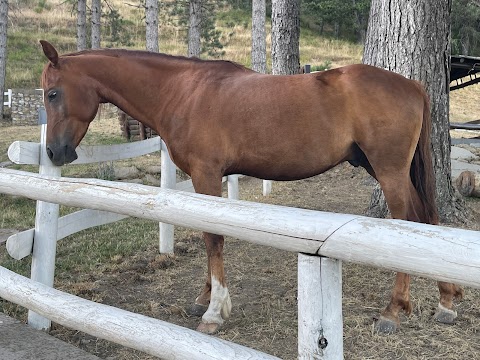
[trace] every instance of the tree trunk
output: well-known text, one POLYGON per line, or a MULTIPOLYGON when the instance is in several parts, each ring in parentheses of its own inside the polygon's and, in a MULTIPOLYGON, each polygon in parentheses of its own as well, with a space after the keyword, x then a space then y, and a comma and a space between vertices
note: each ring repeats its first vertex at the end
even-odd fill
POLYGON ((86 36, 86 0, 78 0, 77 9, 77 49, 78 51, 85 50, 87 47, 86 36))
POLYGON ((286 75, 299 73, 300 69, 299 50, 299 37, 300 33, 299 18, 300 0, 272 0, 272 71, 275 75, 279 74, 286 75))
MULTIPOLYGON (((431 136, 436 183, 437 204, 441 221, 448 222, 465 218, 465 211, 462 201, 456 197, 451 179, 450 144, 449 121, 449 81, 450 39, 450 22, 451 0, 444 1, 428 0, 413 0, 406 2, 399 0, 373 0, 371 4, 370 16, 363 59, 364 63, 388 69, 410 78, 418 80, 425 86, 431 100, 432 132, 431 136)), ((376 189, 373 194, 369 215, 382 216, 382 209, 386 209, 380 190, 376 189), (376 205, 377 209, 371 208, 376 205)))
POLYGON ((159 52, 159 47, 158 40, 159 42, 158 21, 158 0, 146 0, 145 5, 145 12, 146 34, 146 50, 153 52, 159 52))
POLYGON ((251 56, 252 62, 252 69, 258 72, 262 73, 266 73, 266 32, 265 28, 266 16, 266 5, 265 0, 252 0, 252 47, 251 56))
POLYGON ((203 0, 190 0, 189 9, 189 18, 188 41, 188 57, 200 57, 201 51, 201 30, 202 14, 202 10, 203 0))
POLYGON ((461 39, 460 39, 462 51, 462 54, 467 55, 469 55, 470 51, 470 40, 469 33, 467 32, 468 30, 464 29, 465 32, 461 34, 461 39))
POLYGON ((91 48, 96 49, 100 48, 101 40, 101 0, 92 0, 92 5, 91 28, 91 48))
POLYGON ((334 24, 334 35, 335 39, 338 39, 339 38, 340 30, 340 23, 337 21, 335 21, 334 24))
POLYGON ((5 89, 6 64, 7 56, 6 58, 7 38, 8 12, 8 0, 0 0, 0 91, 2 100, 0 104, 0 121, 2 121, 4 112, 3 100, 4 96, 3 96, 5 89))

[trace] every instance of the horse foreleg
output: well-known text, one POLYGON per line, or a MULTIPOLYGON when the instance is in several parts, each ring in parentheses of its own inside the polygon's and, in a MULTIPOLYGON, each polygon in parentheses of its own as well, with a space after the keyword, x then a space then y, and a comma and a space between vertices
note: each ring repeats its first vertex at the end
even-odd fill
MULTIPOLYGON (((208 270, 206 283, 201 293, 196 299, 194 308, 202 312, 208 304, 207 310, 203 314, 202 321, 196 330, 206 333, 215 333, 229 316, 231 311, 231 301, 226 284, 223 257, 223 252, 224 240, 223 236, 208 233, 203 234, 208 260, 208 270)), ((192 172, 192 179, 196 192, 208 195, 221 196, 221 174, 213 169, 208 170, 207 164, 198 167, 202 171, 192 172)))
POLYGON ((189 310, 189 315, 197 316, 201 317, 207 310, 210 302, 211 294, 211 272, 210 257, 207 257, 207 271, 206 282, 203 289, 200 294, 195 300, 194 304, 189 310))
POLYGON ((220 327, 230 314, 232 306, 227 286, 226 285, 223 260, 223 248, 224 240, 223 236, 208 233, 204 233, 204 238, 208 257, 210 265, 210 279, 211 295, 207 311, 202 315, 202 320, 197 329, 202 332, 211 334, 217 332, 220 327))

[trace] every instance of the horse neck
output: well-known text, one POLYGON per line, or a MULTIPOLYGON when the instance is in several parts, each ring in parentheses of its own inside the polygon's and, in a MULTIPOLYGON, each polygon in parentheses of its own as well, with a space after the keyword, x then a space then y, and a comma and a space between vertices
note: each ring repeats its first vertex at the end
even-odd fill
POLYGON ((95 56, 91 57, 97 63, 88 65, 86 72, 88 76, 96 81, 97 92, 103 102, 110 102, 129 115, 141 122, 145 125, 154 129, 160 134, 162 133, 162 119, 169 114, 170 101, 175 95, 173 89, 178 88, 179 74, 188 70, 188 66, 172 66, 168 58, 148 56, 144 58, 133 57, 126 53, 120 57, 95 56))

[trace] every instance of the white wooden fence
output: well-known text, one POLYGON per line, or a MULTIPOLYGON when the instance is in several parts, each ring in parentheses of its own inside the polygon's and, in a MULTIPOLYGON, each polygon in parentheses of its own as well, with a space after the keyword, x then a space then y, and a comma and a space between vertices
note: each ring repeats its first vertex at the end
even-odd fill
MULTIPOLYGON (((74 233, 95 226, 102 225, 124 219, 125 215, 107 212, 102 212, 86 209, 59 218, 59 207, 57 203, 37 201, 35 228, 12 235, 7 240, 7 250, 13 258, 20 259, 33 253, 31 273, 31 279, 53 287, 55 263, 56 241, 74 233)), ((145 141, 115 145, 97 146, 81 146, 77 149, 78 159, 71 164, 82 164, 113 161, 137 157, 157 151, 161 151, 161 188, 174 188, 185 191, 193 191, 193 186, 191 180, 176 183, 176 167, 171 160, 166 146, 158 136, 145 141)), ((49 159, 45 151, 46 133, 46 124, 41 126, 41 139, 40 143, 17 141, 11 144, 8 150, 8 155, 11 161, 17 164, 39 165, 39 173, 44 175, 61 176, 61 167, 54 166, 49 159)), ((159 223, 159 247, 161 253, 173 254, 174 244, 174 229, 172 224, 159 223)), ((28 321, 31 326, 40 329, 46 329, 50 327, 50 320, 29 311, 28 321)), ((232 198, 238 198, 238 175, 228 176, 228 196, 232 198)))
POLYGON ((12 89, 8 89, 8 90, 4 92, 4 98, 3 105, 6 106, 11 107, 12 101, 12 89), (5 97, 7 97, 7 99, 5 102, 5 97))
MULTIPOLYGON (((299 253, 298 312, 299 335, 298 344, 299 359, 343 359, 341 299, 341 260, 360 263, 480 288, 480 232, 393 220, 383 220, 351 215, 328 213, 219 198, 141 185, 97 180, 61 178, 4 169, 0 169, 0 192, 51 202, 103 211, 115 211, 124 215, 135 216, 230 236, 256 243, 299 253), (322 338, 329 344, 322 350, 319 344, 322 338)), ((60 304, 52 302, 61 294, 50 292, 26 280, 0 274, 0 296, 25 305, 65 326, 72 327, 168 359, 182 356, 186 341, 191 338, 191 331, 185 330, 184 337, 176 331, 157 330, 162 340, 152 348, 148 346, 153 330, 146 330, 143 340, 136 336, 130 341, 131 331, 143 321, 153 321, 121 312, 128 325, 111 320, 117 316, 110 307, 105 314, 97 308, 83 318, 89 322, 58 315, 60 304), (161 343, 169 344, 167 350, 161 343), (172 348, 179 350, 174 354, 172 348), (33 295, 35 300, 28 300, 33 295)), ((211 358, 263 358, 258 355, 238 355, 227 345, 219 344, 215 338, 208 340, 203 339, 189 346, 201 355, 192 358, 207 358, 212 345, 220 356, 211 358)), ((75 314, 88 308, 83 302, 79 305, 68 296, 64 302, 73 306, 66 313, 75 314)))

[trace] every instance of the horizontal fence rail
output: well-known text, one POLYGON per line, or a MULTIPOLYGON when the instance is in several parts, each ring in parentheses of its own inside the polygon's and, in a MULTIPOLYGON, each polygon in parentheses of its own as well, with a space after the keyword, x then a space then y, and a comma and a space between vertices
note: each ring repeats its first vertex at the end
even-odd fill
POLYGON ((164 359, 215 360, 233 359, 272 360, 279 358, 230 342, 207 335, 179 326, 116 308, 111 306, 100 304, 65 293, 24 277, 0 266, 0 297, 30 309, 64 326, 78 330, 164 359))
POLYGON ((117 183, 102 180, 59 178, 0 168, 0 192, 66 205, 120 213, 126 215, 149 219, 234 237, 256 243, 290 251, 326 256, 337 259, 375 266, 473 287, 480 288, 480 232, 394 220, 377 219, 360 216, 329 213, 227 199, 135 184, 117 183))
MULTIPOLYGON (((76 149, 78 157, 72 164, 81 164, 99 162, 115 161, 137 157, 155 152, 161 150, 162 144, 160 137, 156 137, 139 142, 125 143, 113 145, 81 145, 76 149)), ((19 141, 15 141, 9 146, 8 153, 9 159, 16 164, 33 165, 38 165, 39 162, 42 143, 19 141)))

